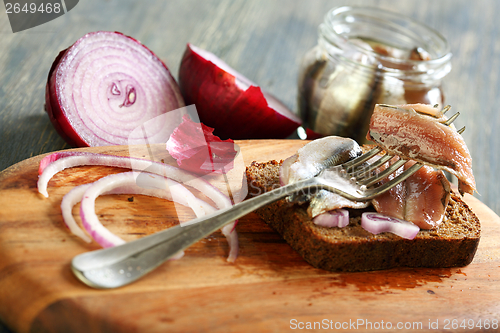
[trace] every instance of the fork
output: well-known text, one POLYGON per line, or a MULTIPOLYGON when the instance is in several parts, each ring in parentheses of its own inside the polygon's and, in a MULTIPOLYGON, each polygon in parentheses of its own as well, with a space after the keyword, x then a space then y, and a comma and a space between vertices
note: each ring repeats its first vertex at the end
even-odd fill
POLYGON ((366 201, 389 190, 416 172, 422 165, 417 163, 389 181, 381 185, 375 185, 381 180, 400 168, 407 161, 401 159, 378 174, 374 171, 393 157, 387 154, 368 166, 365 162, 381 152, 382 148, 375 148, 370 151, 348 162, 321 171, 317 176, 278 188, 209 215, 193 220, 186 226, 176 226, 159 232, 118 246, 85 253, 73 258, 71 266, 73 272, 83 283, 95 288, 117 288, 133 282, 153 270, 161 264, 189 246, 235 220, 261 207, 301 191, 312 193, 321 189, 329 190, 354 201, 366 201))
MULTIPOLYGON (((385 182, 380 182, 403 166, 408 160, 400 158, 382 171, 378 170, 395 156, 387 153, 372 163, 366 163, 384 150, 377 147, 356 158, 339 165, 327 167, 314 177, 293 183, 262 194, 212 214, 192 220, 188 226, 176 226, 159 232, 115 247, 98 250, 78 255, 72 259, 71 267, 73 272, 83 283, 95 288, 115 288, 123 286, 135 281, 156 268, 179 252, 231 222, 259 208, 283 198, 288 197, 292 202, 294 197, 302 197, 307 189, 309 194, 322 189, 333 192, 353 201, 367 201, 389 190, 409 177, 419 170, 424 164, 417 163, 385 182)), ((458 116, 458 112, 442 123, 449 126, 458 116)), ((457 131, 460 135, 464 131, 465 127, 457 131)), ((446 106, 442 113, 448 111, 450 107, 446 106)))

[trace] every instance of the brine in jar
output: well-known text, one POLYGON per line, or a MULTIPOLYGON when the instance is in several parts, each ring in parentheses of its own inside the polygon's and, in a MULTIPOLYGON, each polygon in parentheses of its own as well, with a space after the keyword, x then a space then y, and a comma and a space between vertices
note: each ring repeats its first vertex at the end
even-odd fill
POLYGON ((407 104, 422 103, 436 105, 440 109, 444 103, 442 80, 451 70, 451 55, 447 41, 436 31, 408 17, 374 8, 360 7, 341 7, 329 11, 319 29, 318 44, 305 55, 299 72, 298 87, 298 99, 299 113, 306 127, 320 135, 335 135, 349 137, 361 143, 365 142, 369 121, 375 104, 407 104))

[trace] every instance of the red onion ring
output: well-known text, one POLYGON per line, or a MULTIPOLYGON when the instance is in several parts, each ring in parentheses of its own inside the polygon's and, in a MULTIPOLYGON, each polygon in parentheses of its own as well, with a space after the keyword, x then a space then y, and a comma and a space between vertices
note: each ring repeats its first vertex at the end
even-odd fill
MULTIPOLYGON (((174 188, 174 195, 171 195, 171 191, 167 191, 162 188, 145 188, 135 185, 117 187, 102 194, 128 194, 152 196, 176 202, 192 209, 198 217, 214 212, 216 209, 204 201, 196 197, 188 190, 180 184, 169 179, 169 188, 174 188)), ((81 201, 85 192, 93 184, 84 184, 74 188, 63 197, 61 204, 61 209, 64 221, 66 225, 73 234, 79 237, 86 242, 90 243, 91 239, 78 225, 73 217, 72 208, 81 201)), ((159 182, 158 186, 165 187, 165 182, 167 182, 167 178, 159 178, 159 176, 151 174, 152 182, 159 182)))
POLYGON ((414 239, 420 230, 418 226, 410 222, 399 219, 385 215, 377 213, 371 212, 366 212, 362 214, 361 221, 361 226, 366 230, 374 234, 377 234, 385 232, 390 232, 403 238, 408 239, 414 239))
POLYGON ((148 173, 143 174, 149 178, 152 188, 142 188, 136 185, 136 180, 134 172, 122 172, 124 173, 115 174, 104 177, 91 184, 86 189, 81 201, 80 214, 82 223, 87 231, 101 246, 106 247, 115 246, 124 243, 122 239, 113 234, 101 224, 95 212, 95 200, 99 195, 108 193, 124 192, 128 194, 143 194, 168 199, 174 198, 178 203, 189 206, 194 210, 198 217, 216 210, 213 207, 207 211, 205 205, 199 205, 200 199, 196 198, 190 191, 180 184, 156 175, 148 173), (162 190, 166 187, 166 182, 172 183, 172 186, 168 186, 169 191, 162 190))
POLYGON ((61 209, 64 223, 72 233, 88 243, 90 243, 92 240, 78 225, 73 217, 72 213, 72 209, 76 204, 80 202, 83 197, 84 193, 92 184, 84 184, 74 188, 67 193, 63 198, 61 202, 61 209))
MULTIPOLYGON (((151 173, 166 177, 190 186, 198 190, 214 201, 218 209, 232 207, 231 199, 204 179, 178 168, 154 161, 128 157, 82 152, 63 151, 48 155, 41 160, 39 169, 38 190, 43 196, 48 197, 47 186, 51 178, 57 173, 67 168, 89 165, 99 165, 126 168, 132 168, 132 161, 134 170, 146 170, 151 173)), ((228 261, 232 262, 236 259, 238 252, 238 240, 235 228, 237 221, 224 226, 221 230, 226 237, 229 243, 229 250, 228 261)))
MULTIPOLYGON (((70 145, 81 147, 87 146, 124 145, 129 144, 129 136, 133 130, 151 119, 184 106, 184 102, 177 84, 166 66, 153 52, 136 40, 117 32, 98 31, 87 34, 78 40, 70 47, 59 54, 51 68, 46 89, 46 110, 56 130, 70 145)), ((161 131, 166 124, 158 124, 157 130, 161 131)))

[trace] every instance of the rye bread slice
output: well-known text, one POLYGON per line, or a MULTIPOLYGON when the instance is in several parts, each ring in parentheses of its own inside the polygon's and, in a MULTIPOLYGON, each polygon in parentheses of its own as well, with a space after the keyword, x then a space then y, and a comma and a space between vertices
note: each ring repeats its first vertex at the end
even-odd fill
MULTIPOLYGON (((257 215, 281 235, 287 243, 303 257, 311 266, 331 271, 364 271, 388 269, 398 267, 459 267, 467 265, 472 261, 480 240, 480 222, 476 216, 457 194, 452 193, 443 223, 435 230, 421 230, 414 240, 407 240, 390 233, 372 234, 361 227, 361 213, 374 209, 350 210, 350 224, 343 228, 330 228, 315 225, 307 214, 308 202, 302 205, 289 203, 284 199, 264 207, 256 211, 257 215)), ((249 198, 279 187, 279 169, 282 162, 272 161, 264 163, 253 162, 246 170, 249 198)))

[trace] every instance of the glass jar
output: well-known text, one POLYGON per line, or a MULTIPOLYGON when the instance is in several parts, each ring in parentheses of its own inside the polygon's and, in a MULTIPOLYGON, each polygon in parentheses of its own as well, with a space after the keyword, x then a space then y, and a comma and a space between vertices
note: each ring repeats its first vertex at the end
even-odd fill
POLYGON ((336 135, 353 138, 360 143, 364 143, 371 115, 375 104, 389 104, 394 105, 420 103, 443 106, 444 100, 442 88, 442 79, 451 71, 451 55, 447 41, 436 31, 408 17, 375 8, 361 7, 339 7, 328 12, 319 28, 318 44, 305 55, 299 72, 298 91, 298 108, 305 127, 320 135, 336 135))

